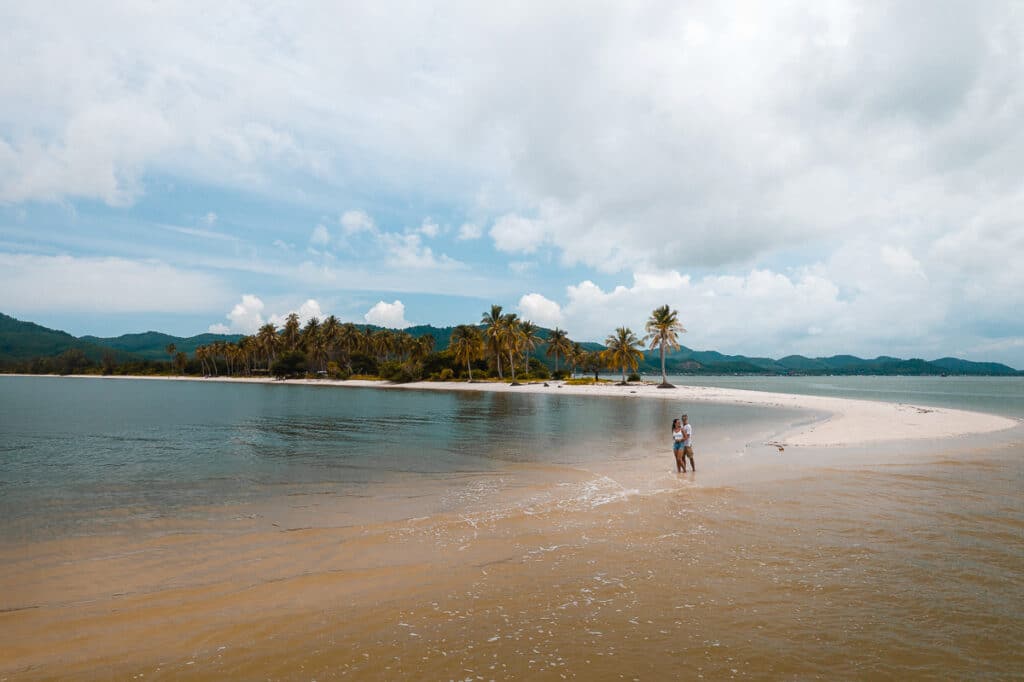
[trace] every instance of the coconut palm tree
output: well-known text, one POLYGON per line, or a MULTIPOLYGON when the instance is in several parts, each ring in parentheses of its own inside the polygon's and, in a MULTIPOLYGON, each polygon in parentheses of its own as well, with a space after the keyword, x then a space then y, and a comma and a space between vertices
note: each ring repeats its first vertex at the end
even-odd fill
POLYGON ((352 354, 362 347, 364 342, 364 333, 354 324, 350 322, 341 325, 338 335, 338 342, 344 356, 346 366, 350 374, 353 370, 352 363, 352 354))
POLYGON ((419 337, 414 339, 411 355, 414 360, 422 360, 432 353, 436 342, 434 336, 430 334, 424 334, 419 337))
POLYGON ((645 326, 647 334, 644 340, 649 343, 649 349, 659 348, 661 361, 662 381, 658 388, 675 388, 667 380, 665 366, 665 357, 667 349, 679 349, 678 334, 687 332, 678 319, 678 311, 672 309, 666 304, 654 310, 645 326))
POLYGON ((555 373, 559 371, 558 363, 559 357, 568 358, 572 350, 572 343, 568 336, 566 331, 556 327, 548 334, 546 356, 549 357, 554 357, 555 365, 555 373))
POLYGON ((605 363, 612 369, 621 368, 622 372, 622 384, 626 385, 626 369, 637 370, 639 360, 643 358, 642 350, 640 350, 641 342, 629 327, 620 327, 604 341, 607 347, 601 354, 605 363))
POLYGON ((284 350, 291 351, 298 349, 301 339, 301 329, 300 320, 298 314, 293 312, 287 316, 282 332, 284 350))
POLYGON ((171 343, 166 346, 165 351, 171 358, 172 366, 174 361, 177 349, 175 343, 171 343))
POLYGON ((540 328, 530 320, 523 320, 519 326, 521 349, 524 365, 528 372, 529 366, 529 356, 543 340, 538 333, 540 328))
POLYGON ((336 316, 330 314, 323 322, 321 326, 321 333, 324 338, 328 356, 328 360, 335 359, 339 343, 341 324, 336 316))
POLYGON ((265 356, 267 370, 269 371, 270 366, 275 358, 277 348, 279 347, 281 340, 273 323, 266 323, 260 327, 256 335, 257 345, 265 356))
POLYGON ((512 381, 512 385, 519 385, 516 379, 515 366, 515 357, 522 351, 524 340, 521 321, 516 313, 508 313, 502 317, 498 327, 498 339, 501 349, 507 353, 512 381))
POLYGON ((468 381, 472 383, 472 361, 483 357, 485 352, 485 343, 483 335, 478 328, 470 325, 458 325, 453 332, 449 346, 457 363, 465 362, 467 367, 468 381))
POLYGON ((503 347, 501 342, 502 326, 503 317, 502 312, 503 308, 499 305, 492 305, 489 313, 485 312, 482 317, 480 323, 485 326, 484 333, 487 351, 495 357, 497 370, 500 380, 503 380, 502 365, 502 351, 503 347))
POLYGON ((579 365, 583 364, 586 352, 580 344, 575 342, 572 345, 570 353, 567 356, 567 361, 569 361, 572 367, 572 373, 575 378, 579 365))

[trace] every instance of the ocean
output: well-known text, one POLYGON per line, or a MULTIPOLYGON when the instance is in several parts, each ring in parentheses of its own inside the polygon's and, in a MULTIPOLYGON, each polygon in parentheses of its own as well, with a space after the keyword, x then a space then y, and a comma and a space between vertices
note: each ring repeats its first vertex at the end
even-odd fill
MULTIPOLYGON (((816 415, 782 409, 573 396, 383 390, 282 385, 0 376, 0 617, 6 633, 0 675, 11 679, 120 678, 425 679, 972 677, 1016 678, 1024 666, 1024 456, 1022 429, 943 442, 778 451, 766 445, 774 435, 816 415), (684 410, 695 424, 698 473, 675 475, 667 443, 670 420, 684 410)), ((852 397, 981 410, 1024 418, 1024 381, 1007 378, 676 378, 681 383, 852 397)))

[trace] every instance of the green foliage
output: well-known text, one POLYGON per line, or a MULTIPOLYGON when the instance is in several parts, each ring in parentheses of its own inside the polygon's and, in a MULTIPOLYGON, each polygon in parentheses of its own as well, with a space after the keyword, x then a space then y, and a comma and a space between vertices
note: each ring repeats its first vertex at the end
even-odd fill
POLYGON ((406 383, 420 380, 423 376, 423 366, 421 363, 410 361, 402 363, 395 361, 389 361, 380 365, 378 373, 380 377, 396 383, 406 383))
POLYGON ((454 371, 450 368, 444 368, 438 375, 439 380, 444 381, 449 381, 453 379, 455 375, 454 371))
POLYGON ((362 352, 354 352, 351 356, 351 366, 353 374, 368 375, 379 375, 378 363, 372 356, 362 352))
POLYGON ((555 380, 564 380, 570 377, 570 373, 568 370, 561 369, 552 373, 551 378, 555 380))
POLYGON ((627 381, 632 382, 638 382, 642 381, 642 377, 637 373, 632 373, 628 375, 627 381))
POLYGON ((330 361, 327 365, 327 374, 332 379, 341 380, 345 380, 350 377, 350 373, 336 362, 330 361))
POLYGON ((308 362, 305 354, 300 351, 288 351, 281 355, 272 365, 270 370, 272 375, 279 378, 285 378, 299 376, 305 374, 308 362))

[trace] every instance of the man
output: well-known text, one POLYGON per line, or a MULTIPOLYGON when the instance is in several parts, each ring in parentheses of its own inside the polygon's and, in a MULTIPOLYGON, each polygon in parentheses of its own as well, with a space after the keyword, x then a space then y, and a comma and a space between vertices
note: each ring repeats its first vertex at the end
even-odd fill
POLYGON ((683 447, 681 460, 682 462, 682 471, 686 473, 686 459, 689 458, 692 471, 696 471, 694 460, 694 455, 692 445, 692 427, 688 421, 688 415, 684 414, 681 416, 682 422, 682 427, 684 438, 682 443, 683 447))

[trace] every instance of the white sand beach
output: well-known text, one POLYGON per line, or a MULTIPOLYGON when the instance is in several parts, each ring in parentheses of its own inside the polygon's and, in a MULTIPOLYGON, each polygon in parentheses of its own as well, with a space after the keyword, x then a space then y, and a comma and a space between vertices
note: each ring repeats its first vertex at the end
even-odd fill
POLYGON ((308 385, 322 387, 358 387, 388 390, 473 391, 483 392, 559 394, 613 398, 670 400, 679 403, 681 413, 689 403, 706 402, 798 409, 827 416, 795 428, 774 441, 783 446, 837 447, 889 441, 948 438, 1001 431, 1018 425, 1019 421, 1007 417, 977 412, 912 404, 683 385, 663 390, 653 383, 577 385, 556 381, 527 383, 517 386, 495 382, 414 382, 402 384, 369 380, 292 379, 211 377, 100 377, 82 374, 82 378, 133 379, 308 385))

